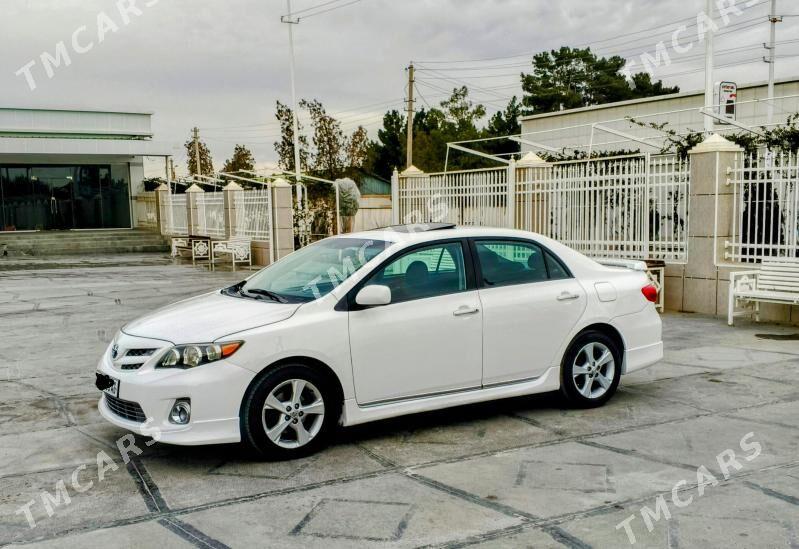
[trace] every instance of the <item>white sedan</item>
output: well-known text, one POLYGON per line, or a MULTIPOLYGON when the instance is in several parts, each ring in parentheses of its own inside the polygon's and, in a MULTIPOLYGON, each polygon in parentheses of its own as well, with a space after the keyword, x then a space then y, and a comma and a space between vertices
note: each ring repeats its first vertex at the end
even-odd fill
POLYGON ((621 376, 653 364, 662 358, 661 322, 653 304, 658 295, 639 262, 619 262, 619 266, 602 265, 544 236, 522 231, 430 224, 398 227, 331 237, 299 250, 233 286, 173 304, 125 325, 97 364, 97 387, 103 391, 98 411, 112 424, 177 445, 244 442, 265 457, 280 458, 304 455, 320 448, 339 425, 347 426, 401 415, 490 400, 559 390, 570 403, 581 408, 602 405, 615 393, 621 376))

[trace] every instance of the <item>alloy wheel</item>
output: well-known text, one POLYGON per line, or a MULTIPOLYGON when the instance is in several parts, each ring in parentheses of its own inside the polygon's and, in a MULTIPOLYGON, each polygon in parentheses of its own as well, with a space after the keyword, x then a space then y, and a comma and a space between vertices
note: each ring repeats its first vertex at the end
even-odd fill
POLYGON ((582 347, 575 357, 572 369, 573 381, 578 392, 584 397, 590 399, 595 399, 604 395, 612 385, 615 375, 615 361, 611 351, 604 343, 592 342, 582 347))
POLYGON ((301 379, 290 379, 279 384, 270 392, 265 401, 262 413, 262 421, 264 430, 268 438, 276 445, 283 448, 294 449, 304 446, 314 439, 323 426, 325 409, 324 401, 321 393, 317 387, 308 381, 301 379))

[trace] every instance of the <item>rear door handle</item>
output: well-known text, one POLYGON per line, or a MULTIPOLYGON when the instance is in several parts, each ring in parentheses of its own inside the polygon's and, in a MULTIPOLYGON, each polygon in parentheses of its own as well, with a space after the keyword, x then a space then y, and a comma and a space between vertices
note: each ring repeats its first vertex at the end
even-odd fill
POLYGON ((560 301, 564 301, 577 299, 580 297, 578 294, 574 294, 569 292, 562 292, 561 294, 557 296, 557 300, 560 301))
POLYGON ((459 308, 453 312, 453 316, 463 316, 468 315, 475 314, 479 312, 479 308, 472 308, 464 306, 459 308))

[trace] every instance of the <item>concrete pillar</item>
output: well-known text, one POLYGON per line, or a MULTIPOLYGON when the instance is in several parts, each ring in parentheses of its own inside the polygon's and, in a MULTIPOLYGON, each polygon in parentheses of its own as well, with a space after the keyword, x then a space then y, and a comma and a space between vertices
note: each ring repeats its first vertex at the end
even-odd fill
POLYGON ((517 192, 516 183, 517 167, 515 158, 511 158, 510 162, 507 169, 507 185, 506 208, 506 213, 507 217, 506 222, 506 227, 512 229, 516 228, 516 202, 517 192))
POLYGON ((223 189, 224 208, 225 230, 225 234, 227 238, 235 237, 236 221, 236 209, 235 205, 236 197, 244 191, 241 186, 236 183, 231 181, 223 189))
POLYGON ((400 223, 399 218, 399 174, 396 168, 392 171, 391 182, 391 225, 397 225, 400 223))
POLYGON ((726 309, 729 275, 720 266, 724 264, 724 242, 730 238, 733 220, 733 188, 728 183, 728 171, 734 167, 736 156, 742 153, 743 149, 717 134, 713 134, 689 151, 691 162, 690 170, 688 256, 681 278, 679 270, 673 267, 668 270, 666 283, 668 307, 674 307, 679 296, 679 310, 714 315, 726 314, 726 309))
POLYGON ((273 248, 275 261, 293 252, 294 246, 293 211, 292 188, 288 182, 282 179, 276 179, 271 185, 271 200, 273 212, 272 217, 273 248))
POLYGON ((165 234, 166 226, 167 209, 170 191, 169 185, 163 183, 155 190, 157 219, 157 229, 160 234, 165 234))
POLYGON ((432 222, 441 222, 446 221, 449 214, 449 207, 446 203, 440 206, 434 203, 432 193, 429 186, 430 180, 423 171, 411 165, 398 175, 398 182, 400 178, 406 179, 407 191, 412 186, 418 185, 420 180, 426 180, 428 185, 426 189, 422 190, 418 188, 414 188, 414 196, 425 197, 415 199, 414 203, 405 204, 406 209, 403 216, 399 210, 397 211, 398 220, 396 224, 412 224, 432 222), (409 179, 413 179, 413 181, 407 181, 409 179))
MULTIPOLYGON (((540 233, 549 236, 550 232, 548 224, 550 219, 548 206, 545 201, 549 198, 546 193, 540 193, 523 195, 516 192, 516 228, 540 233)), ((516 164, 516 177, 515 181, 518 192, 523 185, 528 185, 528 191, 533 189, 533 184, 540 184, 551 180, 553 168, 551 164, 532 152, 527 152, 516 164)))
POLYGON ((197 197, 198 193, 204 193, 204 190, 196 184, 192 184, 186 191, 187 198, 186 202, 187 212, 187 219, 188 235, 198 235, 201 228, 200 225, 199 214, 197 206, 197 197))

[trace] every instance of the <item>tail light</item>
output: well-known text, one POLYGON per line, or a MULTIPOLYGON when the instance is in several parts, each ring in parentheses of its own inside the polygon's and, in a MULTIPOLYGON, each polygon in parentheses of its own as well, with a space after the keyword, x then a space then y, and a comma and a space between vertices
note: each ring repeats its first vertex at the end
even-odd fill
POLYGON ((658 291, 656 287, 652 284, 648 284, 641 289, 643 295, 649 302, 656 303, 658 298, 658 291))

